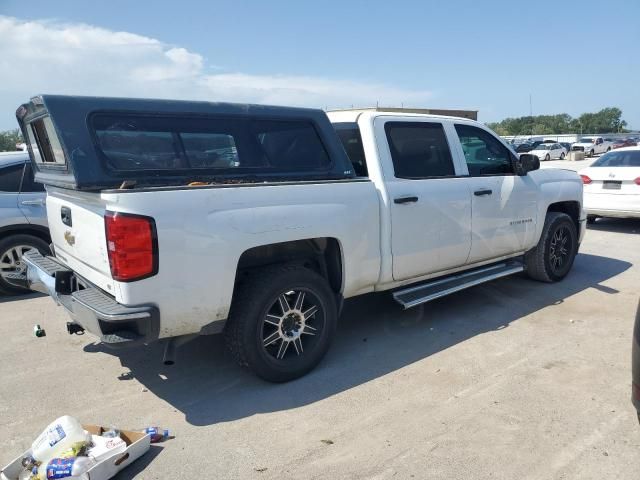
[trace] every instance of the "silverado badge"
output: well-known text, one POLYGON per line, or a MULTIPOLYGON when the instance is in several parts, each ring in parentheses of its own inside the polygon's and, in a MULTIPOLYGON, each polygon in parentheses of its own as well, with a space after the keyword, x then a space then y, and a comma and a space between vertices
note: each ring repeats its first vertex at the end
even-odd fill
POLYGON ((67 243, 71 246, 73 246, 75 243, 75 236, 69 231, 67 231, 64 233, 64 237, 67 243))

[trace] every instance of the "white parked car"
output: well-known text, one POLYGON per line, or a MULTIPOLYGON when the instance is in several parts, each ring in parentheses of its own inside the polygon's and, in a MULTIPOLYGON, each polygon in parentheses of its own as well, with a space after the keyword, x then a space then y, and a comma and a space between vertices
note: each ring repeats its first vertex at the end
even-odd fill
POLYGON ((576 151, 583 151, 587 157, 592 157, 595 155, 599 155, 608 152, 612 150, 612 146, 611 142, 606 141, 601 137, 581 137, 578 142, 572 144, 572 150, 576 151))
POLYGON ((588 222, 592 223, 599 217, 640 218, 640 147, 626 147, 609 152, 598 159, 589 167, 579 172, 583 180, 584 188, 584 203, 588 216, 588 222))
POLYGON ((170 362, 175 346, 195 336, 225 332, 228 347, 240 363, 270 381, 287 381, 305 374, 323 358, 335 333, 343 299, 375 291, 388 291, 405 309, 489 280, 524 271, 534 280, 557 282, 569 274, 586 226, 582 206, 582 182, 576 172, 558 169, 539 170, 539 160, 530 154, 517 157, 500 138, 482 124, 461 118, 362 111, 324 113, 319 110, 200 102, 52 96, 42 96, 20 107, 17 113, 39 180, 47 184, 47 210, 55 254, 46 257, 36 252, 26 253, 28 286, 51 295, 70 312, 69 332, 88 331, 110 346, 133 346, 160 340, 166 343, 165 362, 170 362))
POLYGON ((546 161, 554 159, 558 159, 563 160, 567 153, 566 149, 558 143, 542 143, 533 150, 527 153, 537 156, 540 161, 546 161))

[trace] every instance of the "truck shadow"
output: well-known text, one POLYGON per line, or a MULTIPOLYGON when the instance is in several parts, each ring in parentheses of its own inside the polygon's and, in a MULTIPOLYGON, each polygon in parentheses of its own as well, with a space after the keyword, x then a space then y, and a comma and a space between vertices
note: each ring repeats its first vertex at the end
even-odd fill
POLYGON ((334 343, 323 362, 306 377, 284 384, 271 384, 263 381, 237 366, 225 351, 222 336, 201 337, 180 348, 175 366, 166 366, 161 363, 162 346, 158 344, 146 348, 115 352, 96 344, 86 346, 85 351, 110 353, 118 356, 122 365, 131 371, 122 380, 135 378, 146 388, 182 412, 190 424, 199 426, 230 421, 261 413, 292 409, 324 399, 395 371, 482 333, 502 329, 521 318, 548 306, 561 303, 565 299, 588 288, 595 288, 613 296, 619 291, 599 284, 629 269, 630 263, 610 258, 580 253, 571 273, 564 281, 556 284, 544 284, 529 280, 522 275, 491 282, 406 311, 394 302, 389 294, 371 294, 347 302, 345 307, 334 343))
POLYGON ((631 234, 640 234, 640 219, 632 219, 600 218, 593 224, 588 225, 588 229, 595 230, 618 233, 631 234))

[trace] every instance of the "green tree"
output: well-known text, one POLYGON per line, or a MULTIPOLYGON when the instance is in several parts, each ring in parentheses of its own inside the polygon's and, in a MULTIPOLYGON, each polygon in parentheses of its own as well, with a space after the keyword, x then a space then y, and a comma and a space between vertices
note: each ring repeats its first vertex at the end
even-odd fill
POLYGON ((507 118, 499 122, 490 123, 487 125, 500 135, 511 135, 515 136, 526 135, 546 135, 570 133, 609 133, 622 132, 627 125, 626 121, 622 120, 622 111, 616 107, 609 107, 594 113, 585 113, 576 119, 567 114, 528 116, 513 118, 507 118))
POLYGON ((13 151, 17 150, 16 145, 23 142, 22 136, 19 129, 15 129, 2 132, 0 132, 0 151, 13 151))

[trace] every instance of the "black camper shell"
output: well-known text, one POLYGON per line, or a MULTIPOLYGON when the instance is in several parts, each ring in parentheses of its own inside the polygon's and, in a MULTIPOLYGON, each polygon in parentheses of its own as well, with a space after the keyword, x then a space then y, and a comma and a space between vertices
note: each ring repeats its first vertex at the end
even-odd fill
POLYGON ((324 111, 314 109, 208 102, 48 95, 42 95, 19 107, 16 115, 26 141, 34 168, 36 181, 65 188, 85 190, 163 186, 184 186, 194 182, 218 183, 246 183, 344 180, 354 178, 353 167, 324 111))

